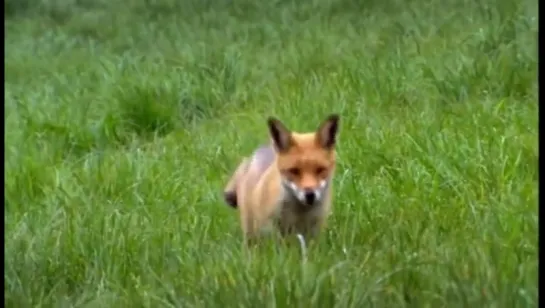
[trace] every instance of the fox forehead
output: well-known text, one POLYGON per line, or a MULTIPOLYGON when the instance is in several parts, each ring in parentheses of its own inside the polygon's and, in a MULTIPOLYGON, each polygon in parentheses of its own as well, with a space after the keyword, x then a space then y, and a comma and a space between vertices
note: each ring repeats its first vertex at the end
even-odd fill
POLYGON ((316 142, 316 133, 297 133, 293 132, 291 136, 294 143, 292 147, 285 153, 278 153, 278 159, 281 164, 295 164, 303 166, 312 166, 316 164, 321 164, 328 165, 334 163, 335 159, 335 153, 334 149, 329 150, 322 147, 316 142))

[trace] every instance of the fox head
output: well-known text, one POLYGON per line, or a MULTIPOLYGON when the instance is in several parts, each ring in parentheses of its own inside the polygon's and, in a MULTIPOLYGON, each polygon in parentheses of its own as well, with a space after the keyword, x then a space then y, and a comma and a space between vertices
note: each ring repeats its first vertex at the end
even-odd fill
POLYGON ((339 115, 333 114, 325 119, 315 132, 307 133, 300 133, 291 131, 278 119, 270 117, 267 122, 273 145, 277 155, 276 163, 282 179, 282 184, 286 190, 290 194, 303 204, 309 206, 320 203, 323 199, 334 171, 336 156, 335 149, 339 126, 339 115))

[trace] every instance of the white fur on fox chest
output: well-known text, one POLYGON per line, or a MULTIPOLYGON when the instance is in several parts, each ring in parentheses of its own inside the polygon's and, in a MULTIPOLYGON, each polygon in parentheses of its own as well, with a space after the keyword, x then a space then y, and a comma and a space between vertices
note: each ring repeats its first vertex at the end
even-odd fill
POLYGON ((297 232, 301 233, 310 228, 312 229, 316 224, 317 220, 324 216, 324 208, 328 193, 327 184, 323 186, 324 188, 321 198, 312 205, 303 205, 297 196, 283 187, 277 205, 273 214, 273 220, 270 225, 267 226, 266 230, 268 231, 273 229, 275 225, 280 225, 286 228, 292 229, 297 232), (301 211, 301 206, 310 206, 313 208, 301 211))

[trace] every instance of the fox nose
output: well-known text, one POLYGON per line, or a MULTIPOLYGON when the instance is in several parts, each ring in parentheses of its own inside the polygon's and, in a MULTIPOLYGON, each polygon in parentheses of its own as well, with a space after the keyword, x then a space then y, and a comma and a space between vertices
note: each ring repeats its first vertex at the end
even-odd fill
POLYGON ((307 190, 304 195, 306 203, 309 204, 309 205, 314 203, 316 199, 316 195, 314 191, 312 190, 307 190))

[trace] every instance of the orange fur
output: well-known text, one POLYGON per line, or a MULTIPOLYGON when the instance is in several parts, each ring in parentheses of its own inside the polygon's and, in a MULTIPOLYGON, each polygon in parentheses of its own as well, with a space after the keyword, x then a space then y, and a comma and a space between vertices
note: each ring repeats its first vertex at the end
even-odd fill
POLYGON ((307 238, 316 236, 325 225, 325 222, 331 211, 332 193, 332 183, 336 162, 336 153, 335 148, 338 129, 339 115, 330 115, 315 132, 309 133, 290 132, 280 121, 274 118, 269 118, 268 123, 269 131, 272 141, 271 145, 259 148, 251 157, 244 158, 224 189, 225 200, 232 206, 239 208, 241 225, 246 241, 256 239, 264 230, 274 228, 284 235, 298 233, 307 238))

